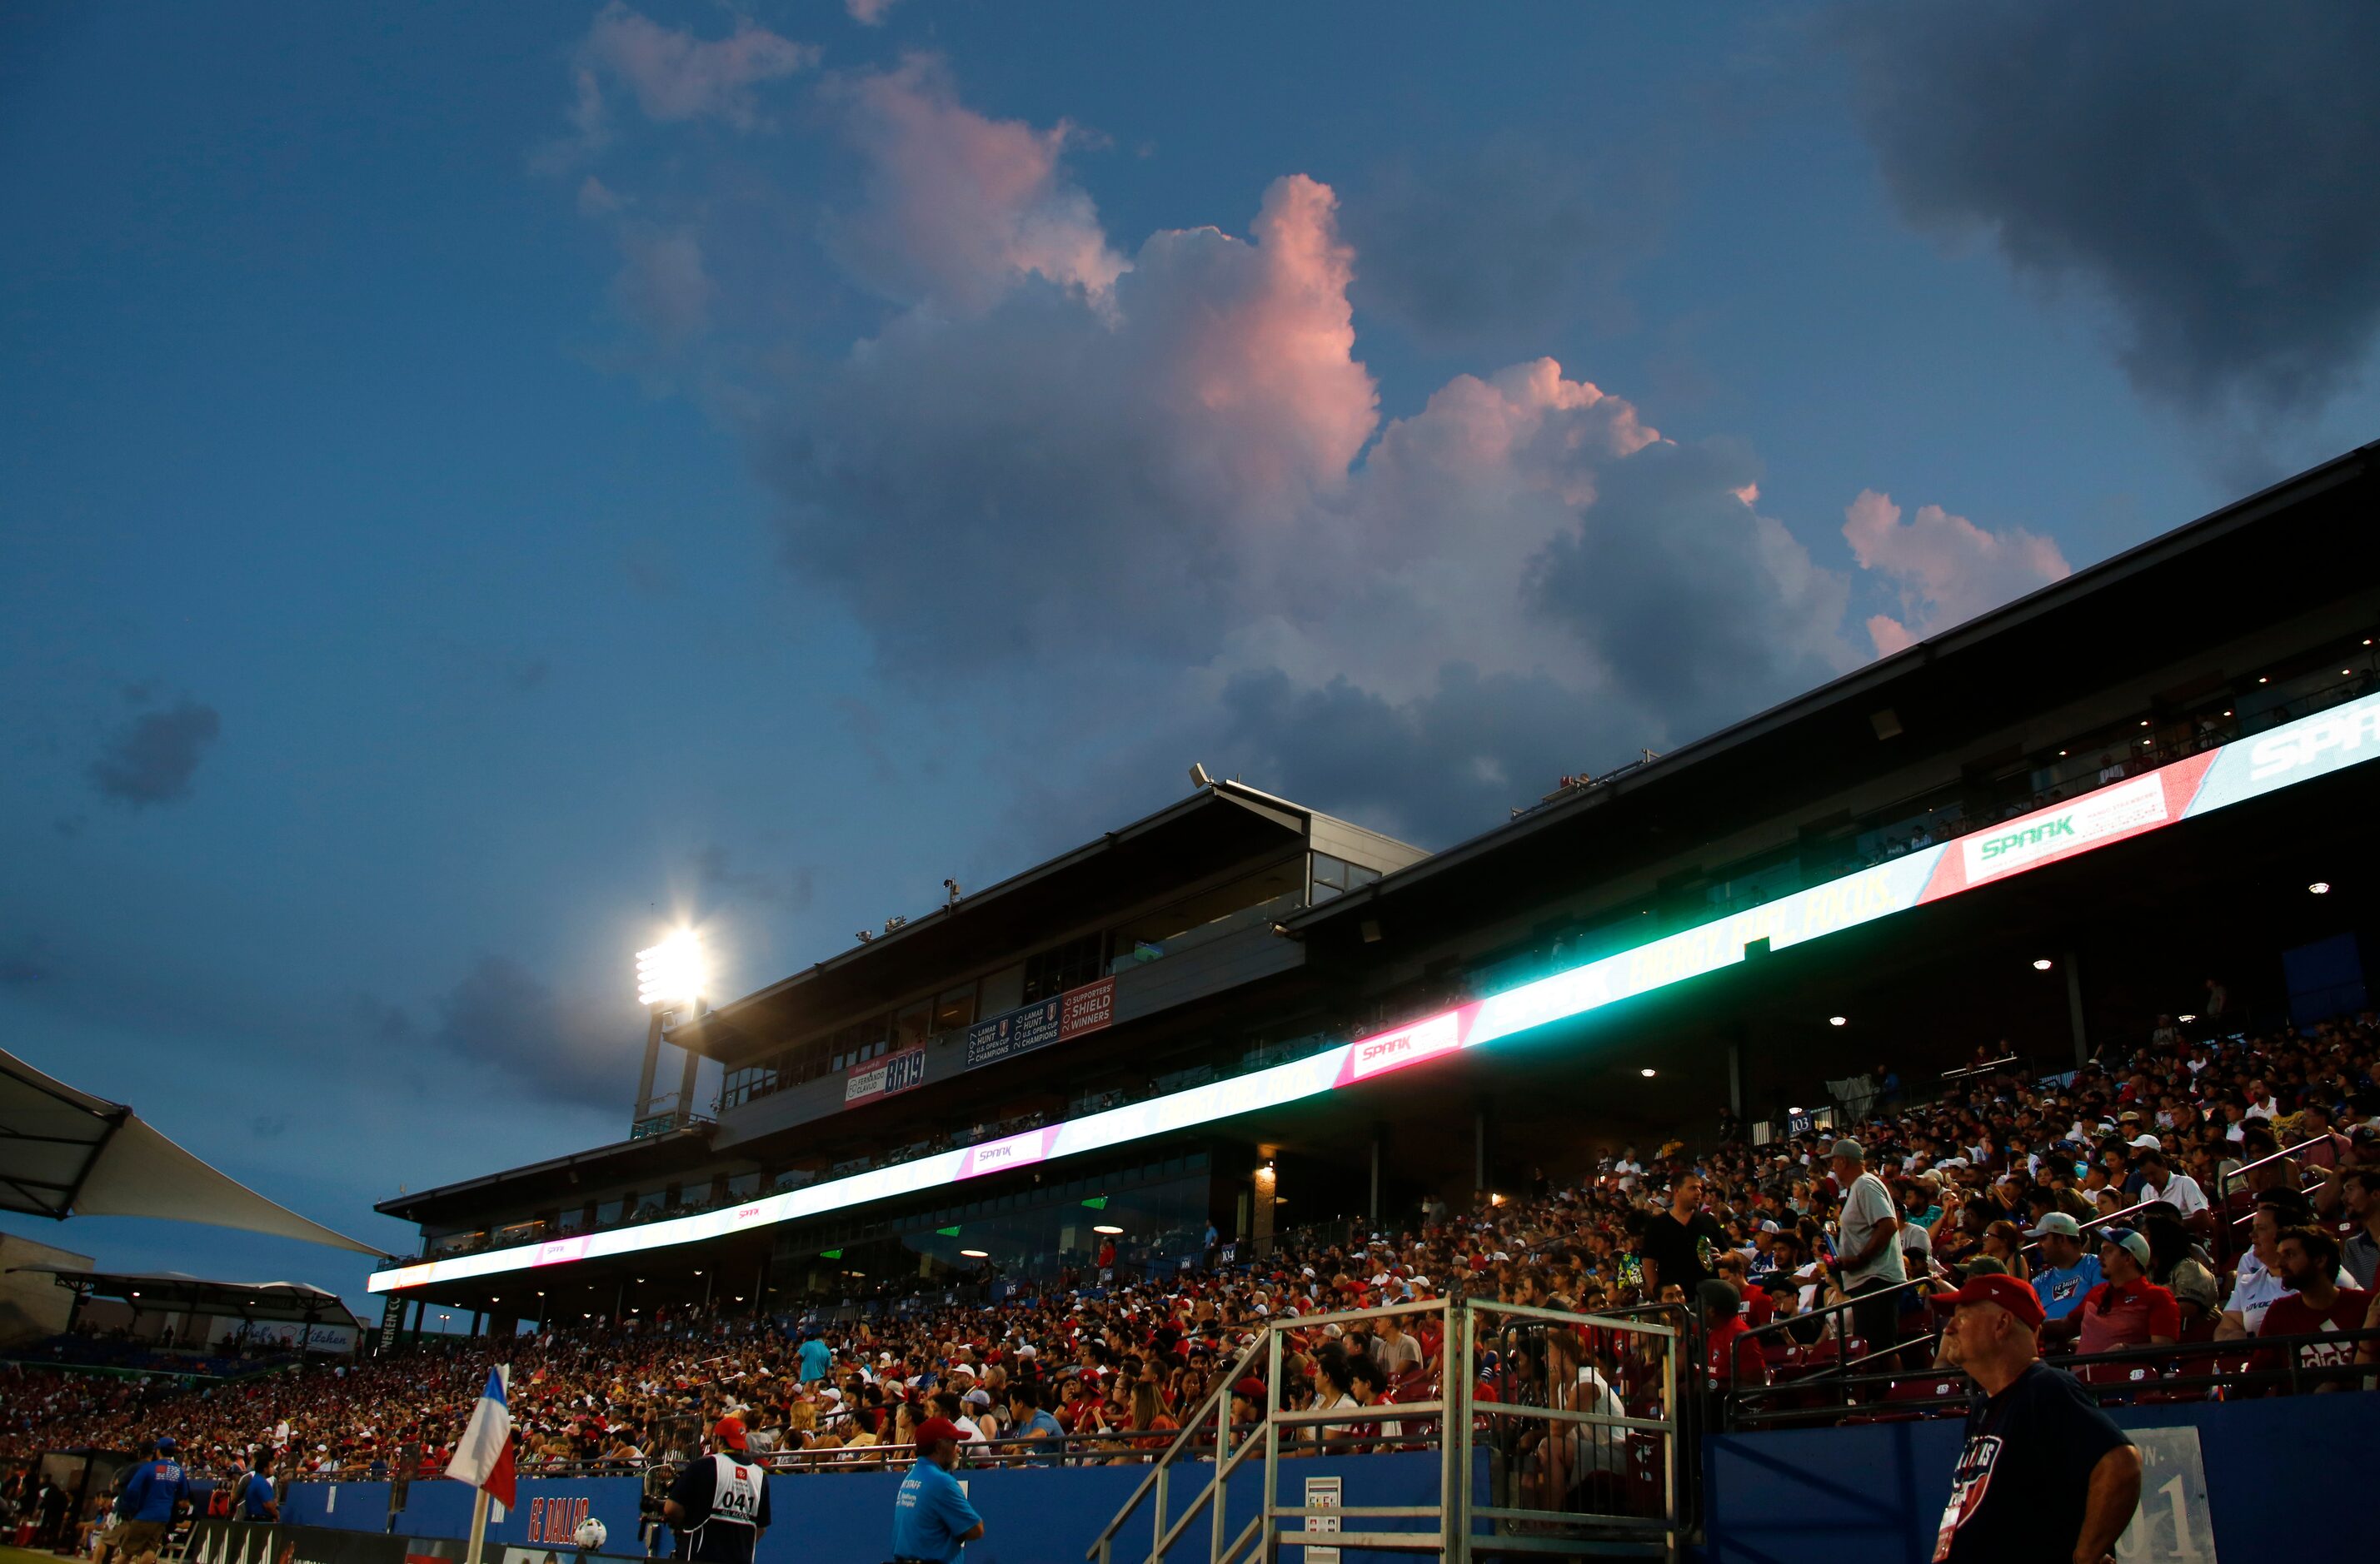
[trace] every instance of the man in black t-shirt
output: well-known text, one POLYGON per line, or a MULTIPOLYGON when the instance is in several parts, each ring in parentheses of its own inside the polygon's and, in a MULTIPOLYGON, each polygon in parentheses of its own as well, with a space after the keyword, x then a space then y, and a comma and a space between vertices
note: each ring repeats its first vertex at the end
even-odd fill
POLYGON ((1714 1262, 1718 1250, 1727 1246, 1726 1233, 1714 1218, 1701 1209, 1705 1183, 1698 1174, 1687 1171, 1672 1186, 1670 1208, 1649 1217, 1639 1243, 1639 1255, 1656 1266, 1653 1287, 1679 1286, 1691 1300, 1701 1282, 1715 1277, 1714 1262))
POLYGON ((1949 1326, 1958 1362, 1984 1393, 1970 1408, 1965 1437, 1933 1554, 1934 1564, 2103 1564, 2134 1513, 2142 1486, 2139 1451, 2071 1376, 2039 1362, 2035 1335, 2045 1319, 2040 1300, 2029 1285, 2005 1274, 1977 1275, 1945 1299, 1956 1307, 1949 1326))

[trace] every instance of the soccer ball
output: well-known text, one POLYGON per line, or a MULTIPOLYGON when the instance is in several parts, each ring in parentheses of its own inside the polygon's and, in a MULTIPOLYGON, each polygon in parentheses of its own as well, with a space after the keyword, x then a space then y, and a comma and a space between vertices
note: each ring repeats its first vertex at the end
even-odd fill
POLYGON ((608 1536, 607 1529, 601 1521, 590 1517, 579 1522, 574 1533, 574 1539, 577 1546, 583 1550, 599 1550, 604 1546, 608 1536))

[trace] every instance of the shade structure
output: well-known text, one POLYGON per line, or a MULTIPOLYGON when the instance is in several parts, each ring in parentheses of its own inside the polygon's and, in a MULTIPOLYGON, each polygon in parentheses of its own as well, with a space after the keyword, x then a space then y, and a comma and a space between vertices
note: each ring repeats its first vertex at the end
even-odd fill
POLYGON ((73 1267, 44 1264, 12 1267, 11 1273, 46 1274, 97 1296, 137 1302, 149 1311, 177 1310, 263 1322, 326 1323, 361 1329, 361 1322, 337 1294, 308 1283, 283 1281, 246 1282, 203 1279, 178 1272, 103 1272, 73 1267))
POLYGON ((382 1249, 343 1234, 259 1194, 174 1143, 129 1109, 69 1085, 0 1050, 0 1209, 63 1220, 71 1216, 110 1215, 160 1218, 267 1233, 375 1255, 382 1249))

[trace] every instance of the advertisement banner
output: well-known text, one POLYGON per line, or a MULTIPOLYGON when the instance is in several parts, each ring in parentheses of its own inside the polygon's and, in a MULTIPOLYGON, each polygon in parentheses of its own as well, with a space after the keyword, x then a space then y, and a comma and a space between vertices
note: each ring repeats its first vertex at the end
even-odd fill
POLYGON ((922 1043, 849 1070, 845 1076, 844 1107, 850 1107, 912 1089, 923 1083, 925 1077, 926 1049, 922 1043))
POLYGON ((968 1029, 965 1068, 973 1069, 1107 1027, 1112 1022, 1114 980, 1111 976, 978 1023, 968 1029))

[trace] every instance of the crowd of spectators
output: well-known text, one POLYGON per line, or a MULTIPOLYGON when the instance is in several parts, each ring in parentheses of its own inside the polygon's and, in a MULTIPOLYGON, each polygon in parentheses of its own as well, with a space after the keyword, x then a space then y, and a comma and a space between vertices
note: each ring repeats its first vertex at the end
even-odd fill
MULTIPOLYGON (((514 1339, 431 1340, 380 1357, 203 1387, 18 1366, 0 1370, 0 1461, 16 1468, 44 1447, 118 1448, 171 1431, 195 1473, 228 1473, 272 1448, 289 1476, 442 1472, 492 1362, 508 1360, 522 1471, 640 1470, 686 1457, 719 1416, 738 1416, 757 1449, 811 1468, 868 1464, 937 1412, 1020 1460, 1137 1461, 1162 1447, 1267 1324, 1354 1309, 1411 1309, 1400 1319, 1288 1329, 1281 1386, 1242 1374, 1231 1386, 1233 1422, 1257 1422, 1268 1405, 1360 1410, 1427 1395, 1445 1353, 1432 1303, 1449 1291, 1591 1315, 1666 1309, 1698 1321, 1712 1383, 1764 1384, 1784 1355, 1856 1336, 1860 1351, 1919 1367, 1939 1360, 1922 1281, 2002 1268, 2035 1288, 2049 1318, 2045 1345, 2084 1352, 2349 1332, 2295 1349, 2320 1388, 2340 1388, 2380 1354, 2361 1331, 2380 1327, 2380 1154, 2374 1017, 2244 1035, 2229 1030, 2216 984, 2210 1011, 2189 1026, 2162 1016, 2141 1043, 2070 1073, 2041 1078, 2015 1060, 1952 1074, 1938 1097, 1908 1106, 1879 1094, 1862 1121, 1758 1145, 1730 1118, 1713 1145, 1598 1147, 1561 1180, 1536 1169, 1519 1186, 1456 1209, 1432 1199, 1394 1228, 1305 1230, 1240 1265, 990 1303, 943 1303, 827 1322, 686 1310, 514 1339)), ((1480 1361, 1483 1395, 1574 1408, 1602 1400, 1640 1407, 1658 1384, 1630 1332, 1554 1329, 1499 1340, 1480 1361)), ((1555 1433, 1529 1458, 1550 1483, 1616 1458, 1555 1433)), ((1411 1437, 1387 1411, 1331 1432, 1361 1449, 1411 1437)))

